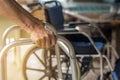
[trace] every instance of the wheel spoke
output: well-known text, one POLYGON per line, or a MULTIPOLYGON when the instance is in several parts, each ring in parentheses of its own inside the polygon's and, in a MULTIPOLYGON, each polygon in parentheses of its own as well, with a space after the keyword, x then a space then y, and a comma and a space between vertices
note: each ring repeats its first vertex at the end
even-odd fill
POLYGON ((40 78, 38 79, 41 80, 45 78, 47 76, 45 75, 44 75, 40 78))
POLYGON ((27 67, 27 68, 25 69, 30 70, 36 71, 45 72, 45 70, 32 68, 27 67))
POLYGON ((45 68, 46 67, 45 63, 41 60, 35 52, 34 53, 34 54, 37 58, 42 64, 45 68))
POLYGON ((51 54, 49 50, 46 50, 46 54, 45 52, 44 57, 45 61, 44 59, 46 66, 47 64, 47 68, 49 66, 50 68, 51 64, 51 61, 52 63, 51 58, 51 54))
POLYGON ((56 74, 52 76, 54 77, 53 78, 56 80, 57 80, 57 78, 56 74))
MULTIPOLYGON (((54 70, 57 69, 57 65, 56 64, 53 68, 54 70)), ((60 61, 61 63, 62 65, 64 62, 64 60, 60 61)))

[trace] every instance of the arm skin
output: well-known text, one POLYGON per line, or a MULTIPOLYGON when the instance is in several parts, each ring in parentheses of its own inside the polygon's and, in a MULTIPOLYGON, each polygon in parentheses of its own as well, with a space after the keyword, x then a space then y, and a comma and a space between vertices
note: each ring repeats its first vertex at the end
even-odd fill
POLYGON ((18 24, 20 27, 21 28, 28 32, 30 35, 31 33, 31 36, 33 40, 40 48, 48 48, 52 46, 56 43, 56 39, 53 32, 49 31, 44 28, 44 24, 42 23, 43 22, 34 17, 20 6, 15 0, 0 0, 0 13, 1 13, 9 18, 18 24))

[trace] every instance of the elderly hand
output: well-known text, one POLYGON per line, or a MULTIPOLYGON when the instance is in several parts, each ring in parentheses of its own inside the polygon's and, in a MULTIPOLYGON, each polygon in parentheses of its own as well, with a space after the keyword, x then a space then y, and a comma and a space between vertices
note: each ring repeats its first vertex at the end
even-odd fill
POLYGON ((49 29, 45 29, 42 25, 42 28, 41 25, 36 25, 31 33, 31 37, 34 42, 36 43, 38 47, 43 48, 49 48, 55 45, 56 41, 56 38, 53 32, 48 30, 49 29))

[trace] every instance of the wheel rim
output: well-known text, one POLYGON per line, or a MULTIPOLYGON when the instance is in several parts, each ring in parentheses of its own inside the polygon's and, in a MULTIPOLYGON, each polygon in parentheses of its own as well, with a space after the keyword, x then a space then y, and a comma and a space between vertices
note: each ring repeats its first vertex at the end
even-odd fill
MULTIPOLYGON (((56 58, 53 51, 53 53, 50 53, 50 51, 40 49, 36 47, 32 48, 34 49, 29 50, 23 61, 23 75, 25 79, 26 80, 57 80, 57 75, 58 77, 57 73, 58 69, 57 71, 57 63, 54 63, 55 58, 56 58), (40 55, 41 54, 43 55, 40 55)), ((62 55, 61 62, 62 65, 65 66, 70 67, 68 66, 70 66, 69 59, 70 58, 65 56, 67 55, 62 55)), ((67 67, 65 71, 67 72, 63 72, 63 76, 65 80, 69 80, 71 79, 67 79, 71 77, 70 74, 68 74, 69 71, 68 70, 69 68, 67 70, 67 67)))

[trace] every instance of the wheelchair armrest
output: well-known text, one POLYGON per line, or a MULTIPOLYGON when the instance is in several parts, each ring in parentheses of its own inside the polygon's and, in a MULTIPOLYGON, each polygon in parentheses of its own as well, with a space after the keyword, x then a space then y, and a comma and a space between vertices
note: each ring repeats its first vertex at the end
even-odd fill
POLYGON ((58 31, 58 34, 62 34, 71 33, 78 32, 78 30, 74 28, 65 28, 63 29, 58 31))
MULTIPOLYGON (((67 24, 63 24, 66 26, 75 26, 73 27, 80 25, 88 25, 92 23, 89 22, 71 22, 67 24)), ((111 24, 107 22, 101 23, 101 22, 98 22, 94 24, 111 24)))
POLYGON ((80 26, 85 25, 89 25, 91 23, 87 22, 71 22, 67 24, 64 24, 64 27, 70 28, 74 28, 79 25, 82 25, 80 26))
POLYGON ((89 25, 91 23, 87 22, 71 22, 70 21, 69 26, 73 26, 82 25, 89 25))

